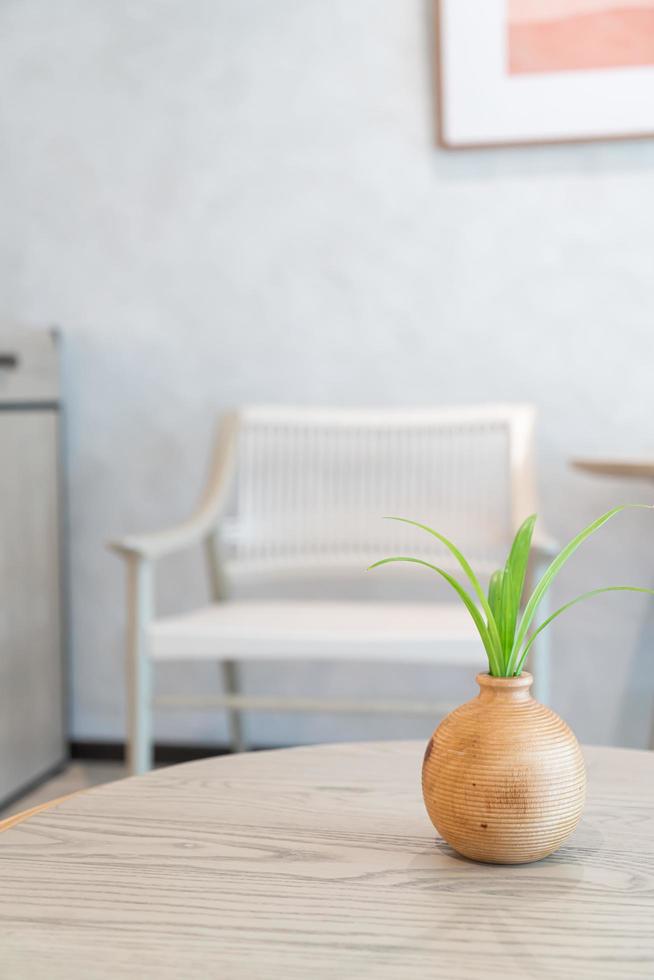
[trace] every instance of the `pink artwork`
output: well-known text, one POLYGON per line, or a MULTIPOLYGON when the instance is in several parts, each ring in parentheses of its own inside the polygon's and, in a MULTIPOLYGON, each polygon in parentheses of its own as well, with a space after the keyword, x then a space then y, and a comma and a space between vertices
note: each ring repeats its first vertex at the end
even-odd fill
POLYGON ((549 142, 654 137, 654 0, 437 0, 438 58, 439 140, 443 146, 454 149, 549 142))
POLYGON ((508 19, 508 71, 511 75, 654 65, 654 0, 506 0, 508 19))

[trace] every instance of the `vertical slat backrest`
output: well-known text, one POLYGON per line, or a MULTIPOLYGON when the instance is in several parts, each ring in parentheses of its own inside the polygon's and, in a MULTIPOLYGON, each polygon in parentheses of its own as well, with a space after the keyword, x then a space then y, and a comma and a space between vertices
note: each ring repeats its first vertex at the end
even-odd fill
POLYGON ((531 449, 533 412, 527 405, 444 409, 364 410, 264 407, 245 408, 239 415, 234 510, 230 524, 228 557, 238 564, 263 567, 363 563, 385 554, 402 553, 446 560, 446 554, 439 542, 415 528, 382 519, 386 514, 407 517, 429 524, 453 539, 480 568, 491 567, 502 559, 518 521, 528 513, 533 501, 531 449))

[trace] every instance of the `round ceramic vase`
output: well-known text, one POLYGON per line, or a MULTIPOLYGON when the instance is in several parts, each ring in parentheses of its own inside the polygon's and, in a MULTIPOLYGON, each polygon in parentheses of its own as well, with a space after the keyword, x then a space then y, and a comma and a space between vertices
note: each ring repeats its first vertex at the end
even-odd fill
POLYGON ((422 769, 423 799, 432 822, 443 838, 460 854, 478 861, 502 864, 518 864, 536 861, 552 853, 567 839, 579 821, 585 801, 586 778, 584 761, 576 738, 567 725, 553 711, 537 702, 530 693, 533 676, 523 672, 519 677, 501 678, 478 674, 479 695, 451 712, 438 726, 427 746, 422 769))

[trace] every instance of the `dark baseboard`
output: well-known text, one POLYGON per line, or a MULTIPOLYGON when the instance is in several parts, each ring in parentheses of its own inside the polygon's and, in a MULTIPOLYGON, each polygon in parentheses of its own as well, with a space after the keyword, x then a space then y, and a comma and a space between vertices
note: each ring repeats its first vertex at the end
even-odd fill
MULTIPOLYGON (((154 760, 156 764, 175 764, 190 761, 197 759, 231 754, 231 747, 224 743, 209 745, 193 745, 158 743, 154 746, 154 760)), ((125 757, 125 746, 123 742, 115 741, 98 741, 74 740, 69 743, 70 759, 123 762, 125 757)), ((262 750, 262 746, 248 746, 249 751, 262 750)))

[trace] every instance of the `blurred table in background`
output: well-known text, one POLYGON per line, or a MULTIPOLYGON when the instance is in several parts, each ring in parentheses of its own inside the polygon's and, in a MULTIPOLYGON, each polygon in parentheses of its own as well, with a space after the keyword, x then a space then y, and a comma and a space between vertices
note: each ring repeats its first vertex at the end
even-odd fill
POLYGON ((623 457, 585 457, 573 458, 571 462, 574 468, 597 475, 646 479, 654 480, 654 456, 647 457, 623 457))

